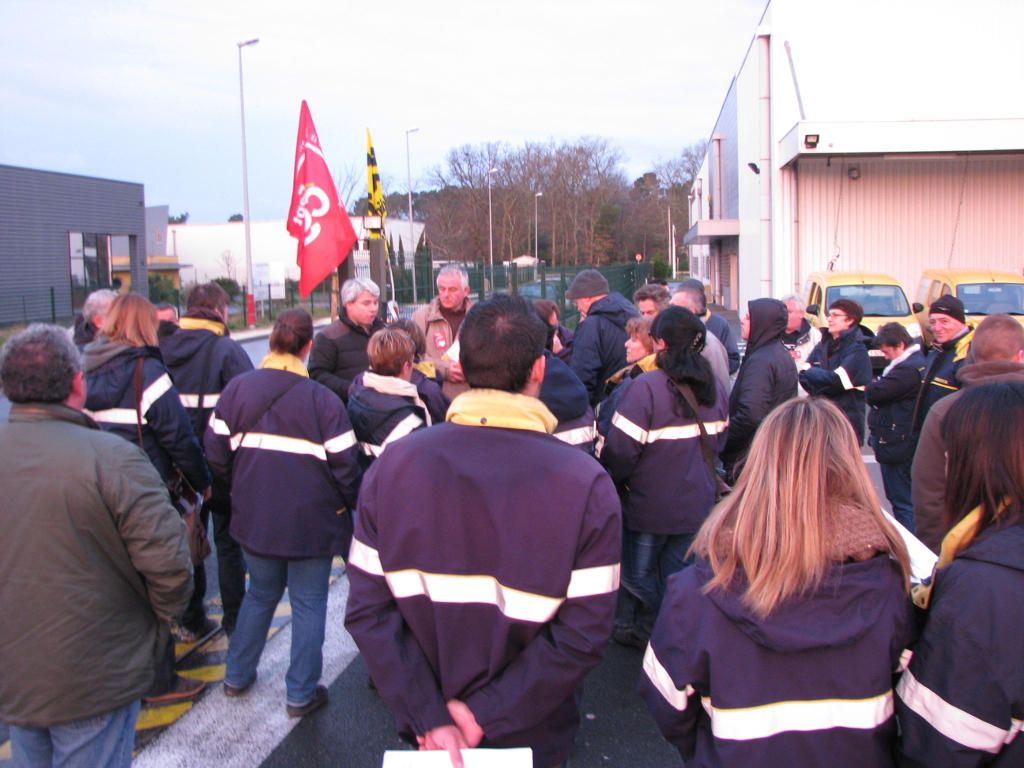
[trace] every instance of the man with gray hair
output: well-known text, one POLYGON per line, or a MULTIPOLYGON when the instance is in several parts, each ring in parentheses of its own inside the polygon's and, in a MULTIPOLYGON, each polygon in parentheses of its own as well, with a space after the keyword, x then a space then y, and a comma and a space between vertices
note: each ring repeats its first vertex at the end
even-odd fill
POLYGON ((104 319, 111 303, 119 295, 115 290, 101 289, 90 294, 86 299, 81 313, 75 321, 73 340, 79 351, 94 340, 96 334, 102 327, 104 319))
MULTIPOLYGON (((705 334, 705 344, 701 354, 711 365, 717 380, 722 383, 727 392, 731 392, 732 387, 731 374, 731 363, 728 351, 723 343, 706 322, 705 324, 710 333, 705 334)), ((704 321, 702 313, 706 311, 703 298, 703 292, 699 293, 691 287, 687 288, 685 284, 672 295, 671 304, 688 310, 704 321)), ((718 317, 707 312, 709 316, 718 317)), ((693 280, 685 282, 700 282, 693 280)))
MULTIPOLYGON (((787 306, 788 320, 786 330, 782 337, 782 341, 794 361, 798 372, 809 367, 806 361, 811 352, 816 348, 821 338, 821 331, 810 323, 806 316, 806 303, 799 294, 792 293, 785 296, 780 300, 787 306)), ((807 393, 798 384, 798 394, 804 397, 807 393)))
POLYGON ((741 361, 737 343, 729 323, 724 318, 709 311, 707 307, 707 301, 704 283, 697 279, 691 278, 682 282, 674 294, 672 303, 689 309, 700 318, 710 332, 721 341, 727 352, 730 376, 738 371, 741 361), (676 300, 675 296, 680 296, 680 300, 676 300))
POLYGON ((153 681, 155 660, 163 654, 168 623, 184 609, 192 589, 191 562, 185 528, 156 469, 140 447, 102 429, 82 411, 86 396, 81 358, 63 328, 37 324, 10 338, 0 352, 0 385, 13 404, 8 423, 0 424, 0 495, 0 528, 5 533, 0 559, 0 721, 9 724, 14 764, 21 766, 61 765, 70 768, 126 768, 131 764, 135 725, 141 699, 153 681))
POLYGON ((378 316, 380 290, 374 281, 367 278, 354 278, 345 281, 342 286, 340 299, 342 307, 338 319, 327 326, 316 336, 309 359, 308 369, 310 378, 328 387, 347 403, 350 385, 357 375, 369 369, 369 359, 366 351, 370 336, 386 325, 378 316))
POLYGON ((462 264, 450 263, 441 268, 436 281, 438 294, 430 303, 417 309, 411 318, 423 333, 426 341, 425 359, 433 363, 443 379, 443 392, 452 400, 470 387, 465 381, 460 363, 449 358, 447 354, 458 335, 462 322, 473 303, 469 298, 469 280, 467 271, 462 264))

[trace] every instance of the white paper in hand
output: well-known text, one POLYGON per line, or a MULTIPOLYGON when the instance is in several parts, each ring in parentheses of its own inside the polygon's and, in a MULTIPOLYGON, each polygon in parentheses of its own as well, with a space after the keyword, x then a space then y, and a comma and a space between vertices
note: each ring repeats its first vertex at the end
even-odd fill
POLYGON ((906 544, 910 558, 911 570, 911 582, 920 583, 931 576, 938 558, 930 549, 888 512, 882 510, 886 517, 896 528, 906 544))
MULTIPOLYGON (((532 748, 517 748, 515 749, 466 749, 461 752, 466 768, 533 768, 532 748)), ((385 751, 382 768, 452 768, 450 755, 445 751, 385 751)))
POLYGON ((445 354, 442 357, 443 360, 447 360, 453 362, 459 362, 460 348, 459 340, 457 337, 445 354))

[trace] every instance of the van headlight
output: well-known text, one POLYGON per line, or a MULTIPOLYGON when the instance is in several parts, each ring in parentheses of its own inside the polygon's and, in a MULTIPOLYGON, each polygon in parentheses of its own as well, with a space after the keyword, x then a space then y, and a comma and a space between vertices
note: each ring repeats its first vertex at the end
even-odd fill
POLYGON ((919 323, 915 322, 907 324, 906 329, 909 335, 913 338, 917 338, 921 336, 921 327, 919 323))

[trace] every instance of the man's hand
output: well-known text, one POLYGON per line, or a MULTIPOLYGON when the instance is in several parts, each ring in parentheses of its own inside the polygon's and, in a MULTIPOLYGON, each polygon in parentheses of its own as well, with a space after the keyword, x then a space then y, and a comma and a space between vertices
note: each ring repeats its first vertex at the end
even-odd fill
POLYGON ((464 376, 460 362, 452 362, 449 366, 447 376, 448 380, 454 383, 460 383, 465 381, 464 376))
POLYGON ((204 502, 209 500, 212 495, 212 486, 209 486, 203 493, 202 497, 204 502))
POLYGON ((464 702, 453 698, 447 702, 448 712, 463 735, 467 744, 471 748, 478 746, 484 736, 484 732, 477 723, 472 712, 464 702))
POLYGON ((422 737, 416 737, 421 750, 444 750, 448 752, 452 761, 453 768, 465 768, 460 750, 469 747, 462 732, 457 726, 447 725, 431 729, 422 737))

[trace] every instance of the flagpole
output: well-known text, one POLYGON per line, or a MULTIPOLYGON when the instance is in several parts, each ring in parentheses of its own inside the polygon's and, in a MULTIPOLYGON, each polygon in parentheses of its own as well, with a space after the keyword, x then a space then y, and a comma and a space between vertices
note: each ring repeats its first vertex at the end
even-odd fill
POLYGON ((488 191, 488 219, 489 241, 489 255, 490 273, 491 281, 490 290, 494 292, 493 249, 493 224, 492 201, 492 176, 498 169, 495 167, 487 171, 488 191))
POLYGON ((244 113, 244 95, 242 61, 242 48, 258 43, 259 39, 254 39, 244 42, 238 43, 241 121, 242 135, 243 185, 243 215, 246 250, 246 266, 247 270, 246 283, 247 292, 246 307, 246 323, 249 328, 255 327, 255 307, 253 277, 253 270, 251 250, 250 219, 249 215, 245 126, 244 113))
POLYGON ((410 143, 409 137, 410 133, 419 131, 418 127, 414 127, 406 130, 407 148, 407 167, 408 189, 408 205, 410 236, 410 240, 412 251, 412 279, 413 303, 418 304, 415 255, 416 253, 416 243, 414 237, 412 197, 411 178, 410 143))

